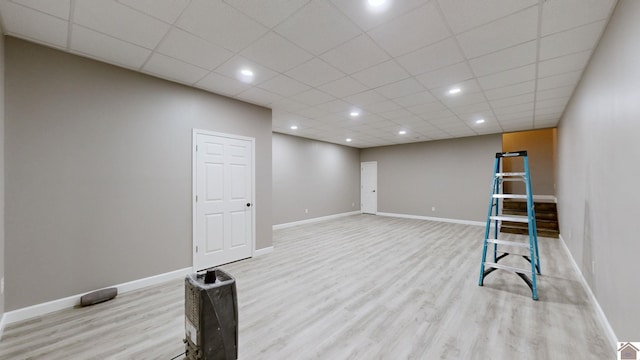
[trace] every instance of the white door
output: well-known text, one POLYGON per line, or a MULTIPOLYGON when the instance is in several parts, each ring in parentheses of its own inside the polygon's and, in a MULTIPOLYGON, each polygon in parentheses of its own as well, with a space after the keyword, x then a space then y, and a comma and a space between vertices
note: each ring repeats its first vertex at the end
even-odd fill
POLYGON ((253 150, 254 139, 194 130, 194 215, 193 261, 195 270, 200 270, 251 257, 254 243, 253 225, 254 212, 253 195, 254 179, 253 150))
POLYGON ((371 162, 361 162, 361 213, 376 214, 377 212, 377 164, 376 160, 371 162))

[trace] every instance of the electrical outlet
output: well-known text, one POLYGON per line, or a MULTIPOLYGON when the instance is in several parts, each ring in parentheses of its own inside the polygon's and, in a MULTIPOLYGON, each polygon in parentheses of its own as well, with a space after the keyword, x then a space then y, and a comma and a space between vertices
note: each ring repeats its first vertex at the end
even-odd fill
POLYGON ((436 211, 436 209, 434 205, 431 210, 434 211, 436 211))
POLYGON ((308 213, 308 209, 305 209, 305 213, 308 213))
POLYGON ((5 282, 5 280, 3 276, 0 280, 0 294, 4 294, 5 282))
POLYGON ((594 259, 592 262, 592 273, 595 274, 595 265, 596 263, 594 259))
POLYGON ((355 203, 353 201, 352 203, 352 207, 355 207, 355 203))

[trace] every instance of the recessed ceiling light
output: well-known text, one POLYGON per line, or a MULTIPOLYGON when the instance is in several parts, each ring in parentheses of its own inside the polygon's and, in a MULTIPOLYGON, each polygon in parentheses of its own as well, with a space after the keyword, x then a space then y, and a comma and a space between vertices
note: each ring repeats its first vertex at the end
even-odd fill
POLYGON ((406 131, 405 130, 401 130, 397 133, 400 135, 405 135, 406 133, 406 131))
POLYGON ((243 68, 241 69, 240 69, 237 76, 239 80, 245 83, 249 83, 253 82, 254 78, 254 73, 251 69, 247 68, 243 68))
POLYGON ((367 6, 370 12, 382 12, 389 8, 391 0, 367 0, 367 6))
POLYGON ((351 111, 350 114, 351 117, 356 117, 360 115, 360 112, 358 111, 351 111))
POLYGON ((479 119, 474 122, 477 124, 481 124, 485 122, 485 120, 483 119, 479 119))
POLYGON ((461 88, 457 87, 453 88, 452 87, 449 91, 449 94, 454 95, 452 94, 457 94, 461 92, 461 88))
POLYGON ((289 128, 293 130, 299 129, 298 128, 298 126, 294 125, 293 125, 289 128))
POLYGON ((350 138, 346 138, 346 142, 350 142, 353 140, 350 138))

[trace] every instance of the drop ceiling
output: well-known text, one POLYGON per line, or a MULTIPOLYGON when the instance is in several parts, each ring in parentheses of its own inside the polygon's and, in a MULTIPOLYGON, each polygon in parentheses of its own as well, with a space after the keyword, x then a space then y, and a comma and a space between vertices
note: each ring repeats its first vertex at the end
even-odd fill
POLYGON ((373 8, 363 0, 0 0, 0 15, 4 33, 65 51, 273 109, 273 131, 361 148, 385 145, 552 127, 557 124, 605 27, 616 0, 390 0, 381 8, 373 8), (242 76, 240 70, 251 70, 254 76, 242 76), (460 88, 459 94, 449 94, 452 88, 460 88))

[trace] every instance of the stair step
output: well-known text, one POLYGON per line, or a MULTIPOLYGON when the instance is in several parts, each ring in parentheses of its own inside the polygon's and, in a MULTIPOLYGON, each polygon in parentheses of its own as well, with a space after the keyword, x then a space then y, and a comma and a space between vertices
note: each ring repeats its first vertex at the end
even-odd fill
MULTIPOLYGON (((557 221, 557 214, 556 212, 538 211, 538 209, 534 209, 536 219, 539 220, 557 221)), ((524 210, 519 210, 507 209, 503 208, 502 210, 502 214, 507 215, 515 215, 526 216, 528 211, 524 210)))
POLYGON ((508 246, 521 247, 529 249, 531 244, 527 243, 511 241, 496 239, 487 239, 488 244, 489 243, 493 243, 499 245, 504 245, 508 246))
POLYGON ((528 270, 514 267, 497 263, 490 262, 486 262, 484 263, 485 267, 501 269, 509 271, 516 273, 518 273, 530 275, 532 274, 531 270, 528 270))
MULTIPOLYGON (((537 219, 536 222, 536 229, 553 230, 558 231, 559 227, 557 221, 537 219)), ((525 229, 528 228, 528 223, 508 221, 504 221, 501 223, 502 227, 523 228, 525 229)))
MULTIPOLYGON (((527 199, 527 195, 521 194, 493 194, 493 198, 512 199, 527 199)), ((526 207, 526 202, 525 204, 525 209, 526 207)))
MULTIPOLYGON (((528 235, 528 230, 529 229, 525 228, 506 227, 502 226, 500 232, 503 233, 515 234, 524 235, 528 235)), ((559 232, 552 230, 548 230, 537 228, 537 236, 541 237, 554 238, 559 238, 559 232)))

